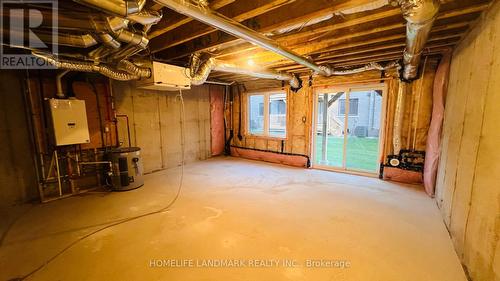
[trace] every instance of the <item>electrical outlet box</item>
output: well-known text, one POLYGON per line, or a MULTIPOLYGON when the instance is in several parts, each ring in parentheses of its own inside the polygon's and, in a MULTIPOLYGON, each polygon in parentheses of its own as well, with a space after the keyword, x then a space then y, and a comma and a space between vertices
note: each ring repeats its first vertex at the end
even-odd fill
POLYGON ((90 138, 86 110, 85 101, 73 99, 50 99, 49 104, 52 122, 53 133, 55 144, 58 146, 90 143, 90 138))
POLYGON ((190 89, 191 84, 191 80, 188 76, 190 70, 186 68, 153 61, 150 66, 152 71, 151 77, 147 79, 143 79, 136 81, 136 85, 138 88, 150 90, 171 91, 177 91, 180 89, 190 89))

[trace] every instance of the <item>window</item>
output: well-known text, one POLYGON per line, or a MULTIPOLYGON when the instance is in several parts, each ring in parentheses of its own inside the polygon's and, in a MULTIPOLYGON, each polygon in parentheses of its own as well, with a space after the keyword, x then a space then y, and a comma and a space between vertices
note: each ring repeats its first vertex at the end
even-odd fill
MULTIPOLYGON (((359 99, 357 98, 352 98, 354 99, 349 99, 349 114, 350 116, 354 116, 358 115, 358 109, 359 99)), ((338 107, 339 105, 338 114, 341 115, 345 115, 346 106, 345 102, 346 100, 344 99, 340 99, 339 102, 338 107)))
POLYGON ((251 134, 263 134, 264 130, 264 95, 252 95, 249 99, 249 121, 250 119, 249 129, 251 134))
POLYGON ((281 93, 269 92, 271 93, 253 94, 249 95, 248 119, 249 121, 249 133, 255 135, 260 135, 273 137, 286 138, 286 113, 287 109, 286 98, 286 93, 281 93))

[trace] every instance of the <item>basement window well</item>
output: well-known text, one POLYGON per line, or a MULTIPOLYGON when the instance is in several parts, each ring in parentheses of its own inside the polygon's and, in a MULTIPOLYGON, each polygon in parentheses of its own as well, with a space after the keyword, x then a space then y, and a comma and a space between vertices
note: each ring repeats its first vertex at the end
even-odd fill
POLYGON ((279 138, 286 138, 287 109, 286 92, 267 92, 265 93, 253 93, 248 95, 248 133, 252 135, 279 138))

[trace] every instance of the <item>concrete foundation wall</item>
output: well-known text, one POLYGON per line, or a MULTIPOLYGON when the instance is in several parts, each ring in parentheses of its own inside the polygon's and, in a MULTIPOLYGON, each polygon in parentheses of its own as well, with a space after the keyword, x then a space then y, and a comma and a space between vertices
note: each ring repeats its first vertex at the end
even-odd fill
POLYGON ((500 112, 498 108, 500 103, 500 4, 497 0, 495 5, 485 14, 454 52, 452 60, 443 132, 443 139, 440 164, 437 182, 437 201, 450 232, 458 254, 473 281, 500 281, 500 248, 498 244, 500 232, 500 112))
MULTIPOLYGON (((180 165, 182 157, 181 116, 181 103, 177 92, 155 91, 136 89, 133 82, 113 82, 112 87, 117 114, 126 114, 130 121, 131 145, 141 147, 145 172, 150 172, 180 165)), ((185 161, 189 162, 206 159, 211 156, 211 139, 209 86, 200 86, 188 91, 183 91, 185 110, 185 161)), ((128 146, 126 122, 121 118, 118 124, 120 142, 128 146)))
POLYGON ((36 198, 38 194, 37 188, 35 168, 32 157, 32 147, 30 139, 30 135, 24 103, 23 80, 23 72, 2 70, 0 77, 0 181, 0 206, 5 206, 28 201, 36 198))

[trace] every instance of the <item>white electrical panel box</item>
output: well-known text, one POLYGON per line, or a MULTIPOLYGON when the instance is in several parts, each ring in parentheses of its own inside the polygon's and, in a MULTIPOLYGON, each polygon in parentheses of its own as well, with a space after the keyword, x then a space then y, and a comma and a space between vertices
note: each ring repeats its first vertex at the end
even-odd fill
POLYGON ((50 99, 49 102, 53 128, 53 133, 56 146, 79 144, 90 143, 90 139, 88 125, 86 110, 85 101, 73 99, 50 99))
POLYGON ((136 85, 138 88, 151 90, 170 91, 177 91, 180 89, 190 89, 191 81, 189 77, 189 69, 185 68, 158 62, 153 61, 150 66, 152 70, 152 76, 147 79, 143 79, 136 81, 136 85))

